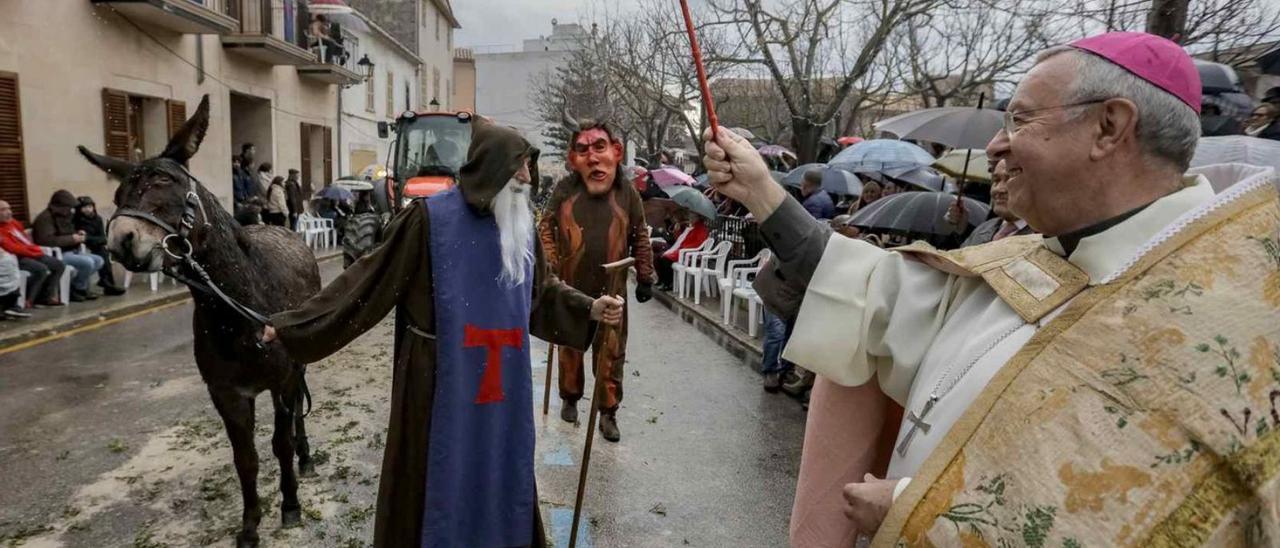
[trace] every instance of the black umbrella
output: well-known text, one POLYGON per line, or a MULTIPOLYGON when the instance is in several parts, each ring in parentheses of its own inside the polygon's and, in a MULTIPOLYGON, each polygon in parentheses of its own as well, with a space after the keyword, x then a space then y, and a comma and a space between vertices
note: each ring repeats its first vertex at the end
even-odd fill
MULTIPOLYGON (((904 233, 943 236, 958 232, 957 227, 946 220, 946 213, 957 198, 954 194, 940 192, 906 192, 892 195, 879 199, 855 213, 849 224, 859 227, 904 233)), ((976 226, 986 220, 989 212, 988 206, 970 198, 962 198, 966 213, 967 222, 972 226, 976 226)))

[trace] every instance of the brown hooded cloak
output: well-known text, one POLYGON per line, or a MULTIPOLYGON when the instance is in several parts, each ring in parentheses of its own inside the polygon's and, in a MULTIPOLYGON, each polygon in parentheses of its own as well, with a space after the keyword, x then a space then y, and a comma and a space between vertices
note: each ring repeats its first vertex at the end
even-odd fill
MULTIPOLYGON (((423 204, 416 202, 399 213, 386 228, 383 242, 299 308, 271 316, 278 336, 293 357, 304 362, 315 362, 337 351, 382 320, 393 307, 396 311, 392 398, 388 433, 381 474, 375 526, 375 546, 395 548, 420 545, 425 500, 430 423, 435 387, 436 359, 434 289, 429 248, 430 220, 423 204)), ((536 155, 536 149, 512 130, 476 120, 467 164, 461 169, 459 186, 469 206, 479 214, 489 214, 492 201, 525 159, 536 155)), ((540 244, 535 243, 535 275, 529 333, 552 343, 585 350, 594 336, 595 326, 589 317, 593 299, 561 282, 546 268, 540 244)), ((540 513, 535 513, 534 530, 530 532, 530 546, 545 546, 545 536, 540 513)))

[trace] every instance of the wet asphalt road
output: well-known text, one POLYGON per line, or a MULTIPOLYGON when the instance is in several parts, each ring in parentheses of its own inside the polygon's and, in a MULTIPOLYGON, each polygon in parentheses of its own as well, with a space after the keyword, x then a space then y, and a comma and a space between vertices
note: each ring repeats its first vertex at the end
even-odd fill
MULTIPOLYGON (((226 440, 191 357, 190 304, 183 304, 0 357, 0 546, 139 546, 230 545, 239 523, 240 499, 226 440)), ((618 415, 623 438, 617 445, 596 437, 579 546, 784 546, 803 432, 803 413, 794 401, 759 390, 759 376, 656 302, 632 306, 625 398, 618 415)), ((302 480, 303 528, 279 529, 277 467, 269 447, 270 402, 262 396, 258 401, 259 490, 268 506, 260 529, 264 546, 366 546, 372 540, 372 512, 389 395, 390 321, 386 321, 342 352, 310 367, 308 375, 317 406, 308 423, 321 477, 302 480)), ((546 346, 538 340, 533 347, 538 476, 542 510, 556 546, 566 546, 585 432, 585 402, 580 426, 561 422, 554 387, 550 415, 540 415, 546 346)))

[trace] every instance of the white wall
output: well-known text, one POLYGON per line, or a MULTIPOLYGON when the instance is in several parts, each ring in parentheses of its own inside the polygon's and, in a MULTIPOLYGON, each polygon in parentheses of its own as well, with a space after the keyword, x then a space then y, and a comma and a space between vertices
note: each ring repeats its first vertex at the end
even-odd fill
POLYGON ((562 52, 522 52, 514 53, 475 54, 476 76, 476 109, 478 114, 494 118, 502 123, 519 129, 532 144, 546 152, 547 148, 542 134, 545 125, 539 121, 531 92, 534 77, 549 72, 554 73, 554 69, 568 59, 569 54, 562 52))
POLYGON ((344 115, 341 131, 340 155, 341 169, 334 165, 338 176, 353 175, 365 165, 352 165, 351 153, 358 150, 375 152, 379 164, 385 165, 391 140, 378 138, 377 121, 390 122, 405 109, 405 82, 409 84, 409 103, 416 108, 420 103, 417 82, 419 65, 379 32, 354 32, 359 40, 360 50, 358 55, 367 55, 374 64, 375 80, 374 112, 370 113, 366 108, 366 83, 360 83, 343 90, 342 110, 344 115), (388 71, 395 79, 393 109, 389 114, 386 108, 386 86, 388 71))
POLYGON ((453 81, 452 52, 452 41, 453 31, 447 19, 440 15, 433 2, 418 2, 423 13, 420 19, 419 42, 416 46, 418 55, 423 61, 423 73, 427 75, 427 86, 423 93, 422 104, 428 104, 434 97, 439 101, 441 110, 450 110, 452 101, 450 86, 453 81), (437 68, 440 73, 439 94, 435 93, 431 75, 437 68), (437 25, 439 31, 437 40, 437 25))

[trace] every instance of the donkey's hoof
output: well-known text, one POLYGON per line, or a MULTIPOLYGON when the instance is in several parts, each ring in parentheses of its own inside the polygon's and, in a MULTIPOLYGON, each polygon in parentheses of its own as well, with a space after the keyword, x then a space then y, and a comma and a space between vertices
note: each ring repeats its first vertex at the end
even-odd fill
POLYGON ((298 473, 299 477, 307 478, 316 477, 317 475, 313 461, 299 462, 299 469, 298 473))
POLYGON ((301 513, 301 509, 291 509, 289 510, 282 510, 282 528, 294 528, 302 526, 301 513))
POLYGON ((236 544, 237 548, 257 548, 259 545, 259 539, 256 533, 250 533, 242 532, 237 535, 237 540, 236 544))

